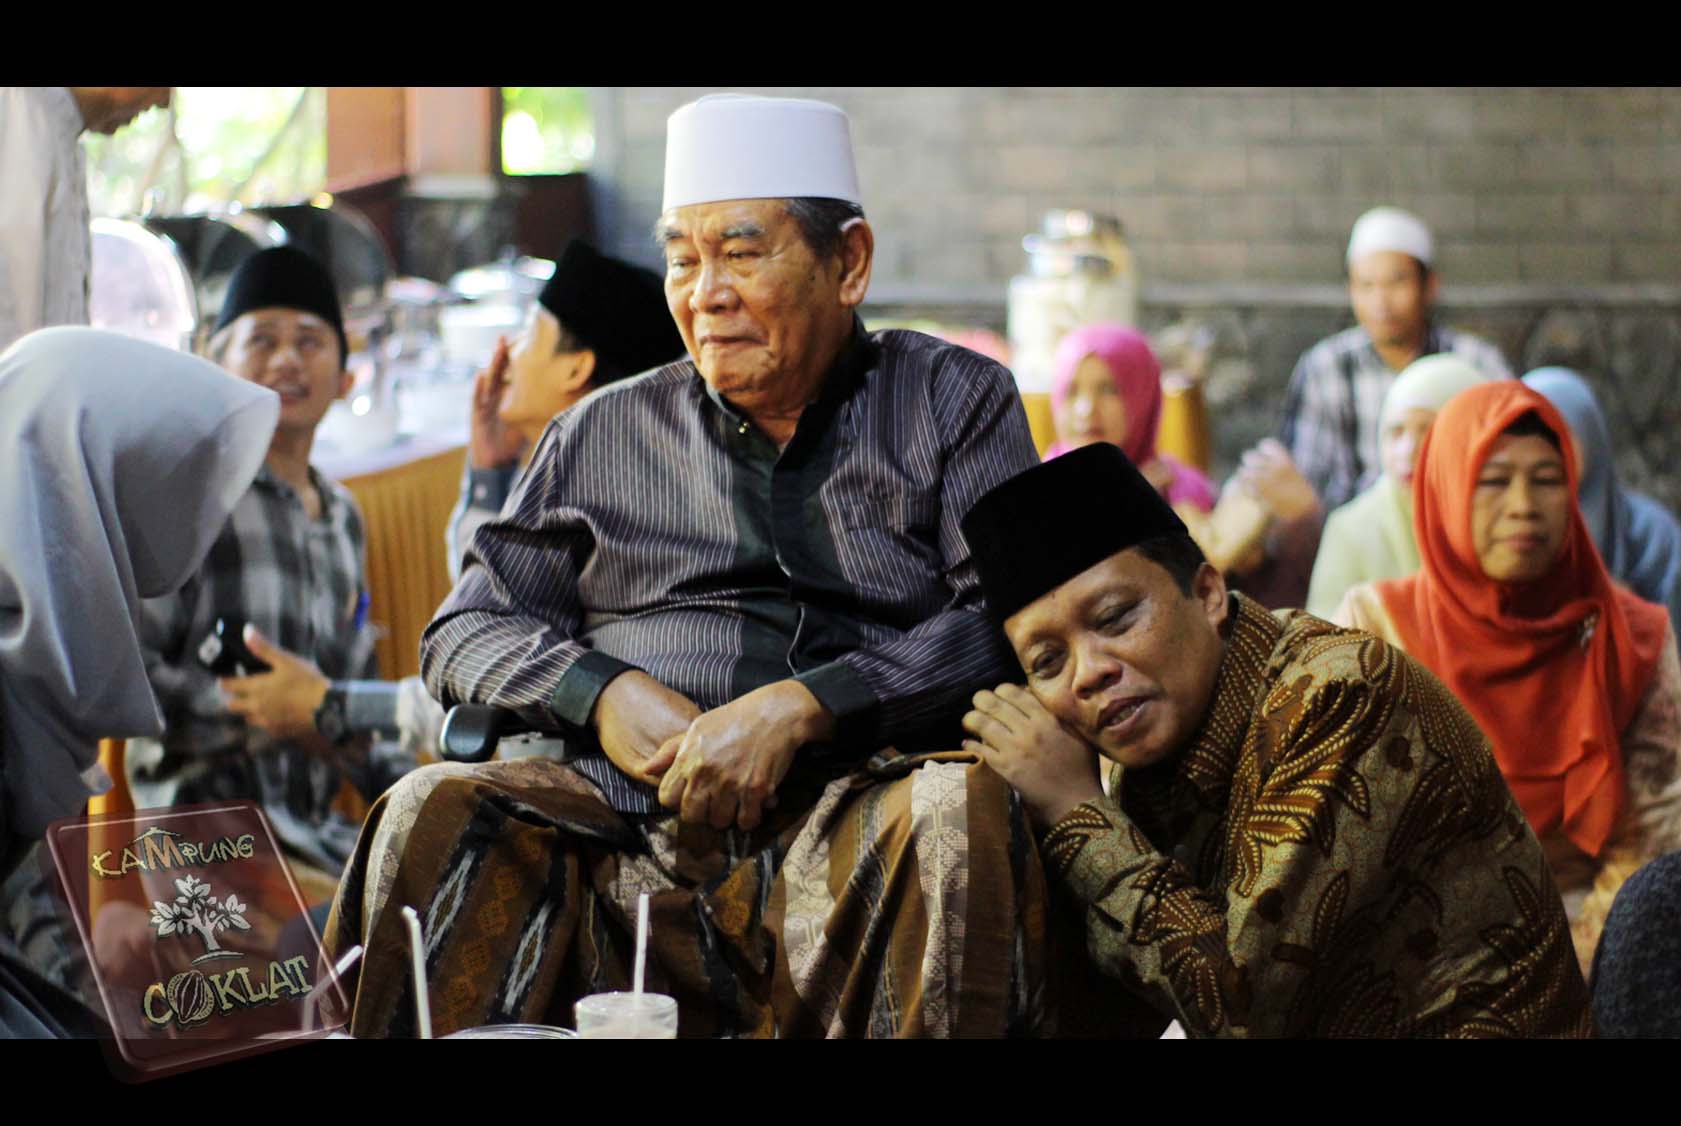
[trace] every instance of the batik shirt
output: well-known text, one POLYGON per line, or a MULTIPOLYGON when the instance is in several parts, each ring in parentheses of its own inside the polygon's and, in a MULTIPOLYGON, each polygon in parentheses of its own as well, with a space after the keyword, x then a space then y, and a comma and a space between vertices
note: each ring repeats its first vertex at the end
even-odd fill
MULTIPOLYGON (((1297 466, 1318 494, 1327 512, 1336 508, 1374 484, 1381 471, 1378 431, 1383 401, 1398 375, 1379 355, 1368 333, 1357 325, 1318 342, 1301 356, 1290 379, 1280 437, 1297 466)), ((1512 378, 1512 374, 1497 347, 1479 338, 1445 328, 1429 329, 1420 356, 1451 352, 1490 378, 1512 378)))
MULTIPOLYGON (((501 517, 480 527, 469 546, 462 577, 422 639, 422 666, 429 690, 444 703, 483 703, 516 710, 532 726, 561 732, 586 753, 573 765, 595 781, 621 813, 659 812, 655 791, 622 775, 596 748, 588 721, 598 694, 614 675, 634 666, 708 710, 771 682, 797 678, 837 718, 836 752, 864 756, 885 743, 956 746, 969 695, 1008 676, 1014 661, 987 617, 960 521, 983 492, 1039 461, 1012 375, 1002 365, 967 350, 911 331, 862 332, 861 325, 783 450, 710 388, 689 359, 601 388, 551 422, 501 517)), ((828 753, 801 751, 795 769, 828 753)))
POLYGON ((1504 784, 1487 742, 1464 709, 1424 667, 1372 635, 1340 629, 1299 611, 1276 617, 1241 595, 1233 595, 1235 610, 1209 714, 1182 753, 1157 767, 1118 773, 1118 803, 1107 798, 1077 807, 1049 831, 1042 848, 1050 871, 1086 905, 1088 948, 1099 966, 1195 1036, 1569 1036, 1589 1034, 1588 1000, 1560 900, 1538 842, 1504 784))
MULTIPOLYGON (((324 675, 337 680, 374 677, 375 632, 365 621, 364 534, 361 516, 347 490, 310 470, 322 504, 321 518, 311 520, 300 497, 265 466, 237 505, 197 574, 177 593, 142 602, 141 641, 149 678, 164 713, 166 728, 161 740, 130 739, 125 759, 136 804, 140 808, 216 800, 249 799, 263 806, 277 833, 294 854, 326 870, 338 871, 354 845, 360 822, 338 814, 332 807, 346 779, 366 796, 373 798, 415 761, 412 754, 388 743, 356 738, 328 756, 270 736, 228 711, 216 677, 200 660, 199 650, 218 618, 247 620, 279 647, 315 662, 324 675)), ((386 700, 376 711, 395 712, 394 686, 361 685, 386 700)), ((364 712, 354 691, 347 710, 364 712)))

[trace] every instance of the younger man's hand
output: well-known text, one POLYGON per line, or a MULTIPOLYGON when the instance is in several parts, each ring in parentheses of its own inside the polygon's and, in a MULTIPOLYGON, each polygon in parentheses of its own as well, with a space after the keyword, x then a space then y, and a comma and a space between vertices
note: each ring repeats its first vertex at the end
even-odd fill
POLYGON ((503 423, 500 417, 501 402, 509 387, 507 376, 510 359, 510 351, 506 339, 499 337, 490 364, 475 376, 469 432, 469 460, 474 469, 500 468, 517 462, 524 449, 524 440, 520 433, 503 423))
POLYGON ((1048 828, 1078 805, 1102 796, 1098 754, 1086 741, 1070 732, 1025 687, 1004 683, 994 690, 982 690, 973 697, 974 708, 963 717, 962 727, 976 737, 963 743, 1017 790, 1035 822, 1048 828))
POLYGON ((256 629, 248 625, 243 636, 251 653, 269 665, 272 671, 249 676, 223 679, 218 682, 228 700, 229 710, 249 723, 283 739, 302 739, 316 735, 315 716, 331 683, 314 664, 273 644, 256 629))

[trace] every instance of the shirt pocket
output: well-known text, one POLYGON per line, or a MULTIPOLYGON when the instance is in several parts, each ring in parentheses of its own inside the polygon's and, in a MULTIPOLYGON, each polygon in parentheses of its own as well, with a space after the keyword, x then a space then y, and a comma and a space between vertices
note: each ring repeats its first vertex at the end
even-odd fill
POLYGON ((839 534, 845 541, 842 551, 870 564, 901 572, 906 559, 914 560, 927 570, 927 578, 937 578, 944 569, 939 540, 940 504, 932 496, 896 495, 856 500, 839 508, 839 534))
POLYGON ((852 501, 840 507, 840 525, 848 531, 887 528, 899 531, 923 530, 930 532, 936 531, 939 515, 939 504, 934 498, 914 495, 897 495, 852 501))

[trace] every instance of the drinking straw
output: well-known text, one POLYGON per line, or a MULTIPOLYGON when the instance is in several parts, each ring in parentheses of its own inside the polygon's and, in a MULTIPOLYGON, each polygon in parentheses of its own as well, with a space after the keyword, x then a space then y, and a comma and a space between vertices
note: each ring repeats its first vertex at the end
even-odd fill
POLYGON ((633 992, 640 995, 644 990, 645 968, 649 927, 649 895, 645 892, 639 895, 637 936, 633 980, 633 992))
POLYGON ((401 911, 408 929, 411 950, 416 1016, 420 1039, 433 1039, 430 1016, 429 995, 424 969, 424 949, 418 915, 412 907, 404 906, 401 911))
POLYGON ((331 969, 330 973, 322 977, 304 998, 302 1031, 307 1032, 312 1031, 319 1007, 327 989, 346 974, 364 952, 360 944, 351 947, 331 969))

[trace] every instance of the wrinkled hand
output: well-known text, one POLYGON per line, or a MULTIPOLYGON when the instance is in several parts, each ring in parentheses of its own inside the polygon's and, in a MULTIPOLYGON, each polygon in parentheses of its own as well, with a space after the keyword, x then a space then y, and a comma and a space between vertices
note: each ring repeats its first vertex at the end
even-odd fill
POLYGON ((525 443, 522 435, 501 421, 499 412, 502 400, 509 386, 506 377, 509 364, 509 348, 505 337, 499 337, 490 364, 475 377, 470 419, 469 458, 472 467, 478 469, 500 468, 517 462, 523 452, 525 443))
POLYGON ((1319 501, 1311 485, 1299 471, 1285 447, 1274 439, 1265 439, 1256 447, 1243 454, 1237 477, 1247 492, 1253 496, 1278 520, 1289 522, 1308 516, 1319 509, 1319 501))
POLYGON ((833 737, 834 717, 802 683, 788 679, 761 687, 696 719, 681 736, 668 740, 648 767, 650 773, 663 772, 659 798, 664 807, 678 810, 683 821, 703 822, 720 831, 734 825, 746 832, 758 826, 766 809, 775 808, 777 789, 787 773, 799 746, 833 737))
POLYGON ((964 748, 975 752, 1019 793, 1035 822, 1048 828, 1077 806, 1102 796, 1098 755, 1088 742, 1068 730, 1025 687, 1005 683, 993 691, 983 690, 973 696, 974 708, 963 717, 962 727, 977 738, 963 741, 964 748))
POLYGON ((649 762, 667 741, 683 734, 701 713, 696 704, 640 670, 629 670, 613 678, 599 694, 592 716, 600 745, 610 760, 629 776, 651 784, 659 782, 659 774, 647 771, 649 762))
POLYGON ((222 679, 218 682, 227 699, 230 711, 278 738, 298 740, 316 735, 315 716, 331 683, 313 663, 274 645, 253 626, 246 625, 243 636, 252 654, 271 666, 270 672, 243 677, 222 679))

